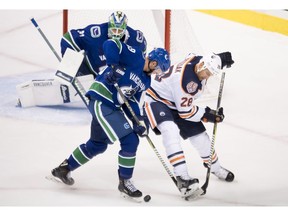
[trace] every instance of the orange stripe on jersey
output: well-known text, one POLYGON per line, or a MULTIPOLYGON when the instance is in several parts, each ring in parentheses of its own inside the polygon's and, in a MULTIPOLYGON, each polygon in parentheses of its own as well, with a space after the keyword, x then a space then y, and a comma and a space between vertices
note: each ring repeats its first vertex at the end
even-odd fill
POLYGON ((146 90, 146 94, 150 95, 153 99, 158 101, 159 99, 155 93, 149 88, 146 90))
POLYGON ((145 110, 146 113, 149 121, 151 125, 151 128, 154 129, 156 127, 157 123, 156 123, 154 118, 153 113, 149 104, 145 102, 144 104, 145 110))
POLYGON ((187 119, 193 116, 196 112, 197 111, 196 106, 193 106, 190 112, 185 114, 179 113, 179 116, 184 119, 187 119))
POLYGON ((172 163, 178 160, 180 160, 184 158, 184 155, 181 156, 170 160, 170 163, 172 163))
POLYGON ((209 163, 209 159, 205 159, 207 160, 203 160, 203 162, 208 164, 209 163))
POLYGON ((149 87, 146 91, 146 95, 147 94, 153 98, 155 100, 161 102, 170 106, 176 107, 171 103, 171 102, 165 99, 162 99, 157 96, 149 87))
POLYGON ((184 89, 182 87, 182 83, 184 72, 186 66, 195 56, 190 57, 192 58, 188 58, 182 66, 181 71, 181 76, 180 83, 182 90, 186 93, 184 89))
POLYGON ((218 158, 216 153, 215 152, 212 156, 212 161, 214 161, 218 158))
MULTIPOLYGON (((212 158, 212 162, 216 161, 217 159, 218 158, 216 153, 213 153, 212 158)), ((209 159, 206 159, 202 161, 206 162, 204 163, 209 163, 209 159)))

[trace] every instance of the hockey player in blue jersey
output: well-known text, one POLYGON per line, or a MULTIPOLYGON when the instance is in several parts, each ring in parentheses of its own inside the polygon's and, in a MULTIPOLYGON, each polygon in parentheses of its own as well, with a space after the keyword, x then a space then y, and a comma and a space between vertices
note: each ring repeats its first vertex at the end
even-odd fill
MULTIPOLYGON (((86 90, 91 84, 100 71, 106 68, 106 59, 103 48, 103 43, 107 40, 113 38, 117 39, 131 46, 138 46, 146 56, 146 49, 147 43, 143 33, 139 30, 135 30, 128 26, 127 25, 128 20, 126 15, 120 11, 116 11, 111 14, 107 22, 100 24, 91 24, 84 28, 76 29, 72 29, 63 35, 60 43, 62 57, 67 49, 71 49, 77 51, 77 52, 84 51, 85 56, 76 76, 86 90)), ((27 82, 21 84, 17 86, 17 90, 19 106, 23 107, 40 106, 49 106, 65 104, 72 102, 76 102, 81 100, 72 86, 65 86, 54 79, 48 79, 50 85, 44 88, 41 84, 41 90, 38 84, 39 80, 32 80, 29 84, 31 91, 27 91, 27 82)), ((41 80, 43 83, 45 80, 41 80)))
POLYGON ((144 116, 141 116, 140 108, 138 104, 140 100, 141 96, 150 85, 151 81, 150 73, 160 73, 166 71, 170 65, 170 60, 168 52, 162 48, 153 49, 146 58, 139 47, 134 47, 124 43, 116 39, 112 39, 105 42, 103 46, 104 54, 107 61, 107 67, 104 72, 99 74, 86 95, 89 99, 89 109, 93 117, 91 125, 91 132, 89 140, 85 143, 77 147, 69 157, 62 162, 59 166, 52 170, 52 174, 55 178, 68 185, 73 185, 75 181, 71 178, 70 173, 90 160, 97 155, 105 152, 109 144, 112 144, 119 139, 121 148, 118 155, 118 169, 119 181, 118 190, 125 196, 136 199, 142 196, 142 192, 135 187, 131 181, 133 173, 136 157, 136 153, 139 142, 138 136, 144 136, 148 134, 148 126, 144 116), (115 87, 116 82, 142 124, 138 125, 133 119, 117 90, 115 87), (131 126, 125 115, 133 122, 131 126))
POLYGON ((108 22, 100 24, 92 24, 82 29, 73 29, 64 34, 63 38, 61 40, 61 53, 63 56, 67 48, 69 48, 79 52, 79 51, 84 50, 85 52, 85 57, 83 63, 80 68, 77 76, 92 74, 95 78, 101 70, 106 66, 106 59, 104 53, 103 47, 103 43, 110 38, 114 38, 122 41, 132 46, 139 46, 142 51, 146 53, 146 40, 143 34, 140 30, 135 30, 128 26, 127 25, 128 20, 126 15, 120 11, 116 11, 111 14, 109 18, 108 22))

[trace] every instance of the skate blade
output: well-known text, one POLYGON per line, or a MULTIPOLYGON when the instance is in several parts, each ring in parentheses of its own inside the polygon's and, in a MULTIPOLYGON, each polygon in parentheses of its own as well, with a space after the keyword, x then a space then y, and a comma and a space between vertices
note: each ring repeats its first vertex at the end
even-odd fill
POLYGON ((194 190, 192 194, 184 198, 187 202, 188 201, 194 200, 201 196, 203 192, 201 188, 196 189, 195 192, 194 190))
POLYGON ((122 192, 120 192, 120 194, 124 199, 137 203, 141 203, 143 199, 142 200, 142 196, 140 197, 132 197, 122 192))
POLYGON ((64 185, 64 184, 61 180, 57 178, 52 175, 47 175, 49 176, 45 176, 45 180, 46 179, 55 183, 64 185))

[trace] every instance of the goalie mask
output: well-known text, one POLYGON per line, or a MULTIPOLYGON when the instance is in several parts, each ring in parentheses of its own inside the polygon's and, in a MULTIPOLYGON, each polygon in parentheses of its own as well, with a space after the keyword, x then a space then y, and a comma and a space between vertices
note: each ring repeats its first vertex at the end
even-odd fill
POLYGON ((108 36, 109 38, 118 39, 118 40, 122 38, 125 33, 127 26, 127 24, 128 20, 126 15, 120 11, 115 11, 117 12, 114 12, 110 15, 108 23, 108 36))
POLYGON ((204 63, 202 67, 200 68, 199 72, 205 69, 208 69, 213 75, 217 75, 221 72, 222 66, 222 62, 220 56, 216 54, 212 53, 211 54, 203 56, 199 63, 204 63))

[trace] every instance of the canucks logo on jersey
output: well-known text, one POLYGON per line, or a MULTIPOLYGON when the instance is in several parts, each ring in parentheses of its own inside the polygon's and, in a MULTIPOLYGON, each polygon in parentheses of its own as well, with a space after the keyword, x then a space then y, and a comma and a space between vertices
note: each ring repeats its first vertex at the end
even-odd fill
POLYGON ((132 85, 129 87, 125 87, 127 86, 121 87, 121 89, 124 95, 128 98, 132 98, 135 93, 139 90, 139 86, 137 86, 133 88, 132 89, 132 85))

